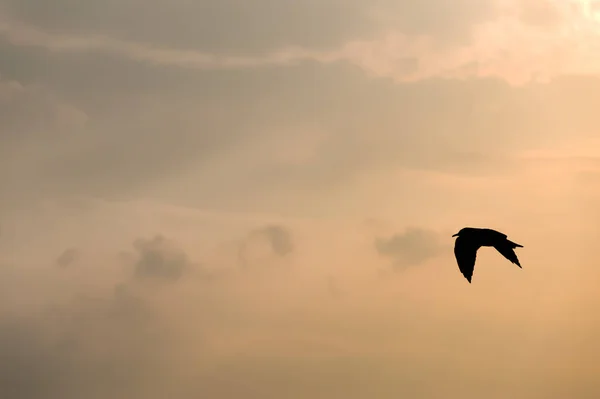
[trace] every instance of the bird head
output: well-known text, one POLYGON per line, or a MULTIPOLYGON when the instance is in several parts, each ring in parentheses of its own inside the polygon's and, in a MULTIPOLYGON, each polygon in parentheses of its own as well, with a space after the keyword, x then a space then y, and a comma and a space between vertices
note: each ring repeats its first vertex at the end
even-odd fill
POLYGON ((467 232, 469 228, 462 228, 459 232, 453 235, 452 237, 456 237, 467 232))

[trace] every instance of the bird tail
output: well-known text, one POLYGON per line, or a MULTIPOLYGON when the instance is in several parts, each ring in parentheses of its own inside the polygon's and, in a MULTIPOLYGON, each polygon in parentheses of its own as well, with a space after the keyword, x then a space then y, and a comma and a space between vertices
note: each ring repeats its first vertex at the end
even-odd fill
POLYGON ((516 265, 521 268, 522 267, 515 252, 514 253, 514 248, 519 247, 523 247, 520 245, 506 239, 505 241, 494 246, 498 252, 500 252, 503 256, 516 265))

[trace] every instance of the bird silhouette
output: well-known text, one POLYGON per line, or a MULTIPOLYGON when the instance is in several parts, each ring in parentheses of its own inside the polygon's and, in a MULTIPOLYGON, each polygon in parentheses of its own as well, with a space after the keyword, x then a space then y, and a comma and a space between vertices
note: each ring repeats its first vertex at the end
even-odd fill
POLYGON ((455 243, 454 252, 460 271, 470 284, 473 273, 478 249, 483 246, 493 247, 507 259, 521 268, 521 265, 513 248, 524 247, 507 239, 507 235, 492 229, 465 227, 451 237, 457 237, 455 243))

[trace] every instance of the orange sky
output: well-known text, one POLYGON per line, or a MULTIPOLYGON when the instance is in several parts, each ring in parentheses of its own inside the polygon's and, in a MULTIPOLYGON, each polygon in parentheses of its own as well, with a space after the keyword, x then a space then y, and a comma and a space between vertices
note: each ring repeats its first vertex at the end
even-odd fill
POLYGON ((84 3, 56 0, 50 8, 38 1, 0 0, 0 263, 0 396, 21 399, 303 398, 591 398, 600 395, 597 336, 600 331, 597 240, 600 233, 600 141, 598 137, 600 10, 590 1, 548 0, 288 1, 161 0, 84 3), (479 252, 472 285, 460 274, 453 255, 453 234, 465 226, 496 228, 519 244, 520 270, 489 248, 479 252))

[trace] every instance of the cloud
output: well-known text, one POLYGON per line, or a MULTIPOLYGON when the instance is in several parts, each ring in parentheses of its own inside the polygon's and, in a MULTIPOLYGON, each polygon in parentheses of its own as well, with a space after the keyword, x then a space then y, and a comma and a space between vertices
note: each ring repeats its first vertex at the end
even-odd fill
POLYGON ((191 102, 167 106, 151 100, 137 98, 133 105, 99 116, 97 106, 82 111, 88 104, 72 104, 60 96, 48 85, 20 82, 4 78, 0 83, 0 131, 0 161, 4 195, 0 201, 5 206, 18 206, 29 201, 40 201, 44 197, 72 195, 86 195, 108 196, 136 190, 154 176, 176 171, 192 160, 196 163, 238 139, 237 132, 232 128, 239 122, 227 117, 223 109, 214 111, 218 104, 211 104, 201 111, 191 102), (145 151, 138 151, 141 145, 145 151))
POLYGON ((287 258, 294 250, 294 244, 291 233, 285 226, 275 224, 271 224, 251 231, 239 244, 238 249, 238 257, 243 267, 253 264, 261 263, 266 264, 273 262, 276 258, 287 258))
POLYGON ((280 225, 270 225, 263 228, 257 230, 252 233, 254 235, 264 235, 268 240, 274 253, 282 257, 287 255, 291 253, 294 249, 294 247, 291 235, 288 229, 280 225))
MULTIPOLYGON (((547 1, 543 4, 537 1, 509 2, 505 5, 492 7, 496 14, 482 13, 496 17, 475 18, 464 40, 448 44, 446 35, 427 29, 402 29, 403 23, 382 25, 386 27, 368 38, 351 37, 336 47, 325 50, 296 44, 280 44, 277 48, 248 55, 220 54, 191 47, 187 50, 147 42, 118 39, 106 34, 51 33, 19 21, 5 14, 0 23, 0 31, 13 45, 39 47, 56 52, 107 52, 151 65, 198 69, 224 69, 282 67, 299 64, 307 61, 323 64, 346 62, 359 66, 371 75, 392 78, 398 82, 411 82, 434 78, 467 79, 473 77, 499 77, 512 84, 521 85, 531 81, 546 81, 558 75, 578 73, 598 75, 600 71, 600 60, 594 56, 597 29, 596 16, 587 8, 575 8, 563 2, 547 1)), ((459 24, 450 24, 455 31, 459 24)))
MULTIPOLYGON (((3 200, 17 205, 50 197, 97 196, 105 198, 150 197, 182 205, 219 209, 282 212, 303 207, 313 213, 305 204, 309 195, 311 203, 329 207, 347 186, 364 182, 365 173, 396 173, 403 170, 472 177, 510 175, 518 165, 517 153, 543 145, 549 140, 593 133, 593 110, 582 105, 595 102, 598 83, 596 79, 558 79, 551 84, 516 88, 492 79, 463 82, 440 80, 398 86, 389 80, 369 79, 356 69, 341 65, 330 68, 306 65, 286 70, 256 70, 193 75, 165 69, 128 74, 133 66, 114 61, 100 79, 87 70, 49 59, 47 67, 70 75, 87 74, 88 86, 49 79, 56 101, 67 100, 90 117, 87 123, 67 140, 54 140, 50 146, 32 145, 27 152, 15 144, 3 146, 9 156, 0 160, 7 187, 3 200), (504 138, 489 145, 492 137, 504 138), (127 81, 135 81, 135 87, 127 87, 127 81)), ((344 200, 355 201, 357 197, 349 195, 344 200)), ((100 62, 94 56, 85 62, 100 62)), ((19 123, 27 127, 26 116, 19 123)))
POLYGON ((405 232, 396 234, 386 239, 378 237, 375 241, 375 248, 380 255, 392 258, 396 267, 401 267, 419 265, 441 254, 444 248, 437 233, 431 230, 411 227, 405 230, 405 232))
POLYGON ((1 154, 15 163, 18 159, 35 151, 35 146, 41 143, 48 149, 61 148, 56 142, 67 141, 80 143, 82 138, 79 134, 88 121, 88 117, 84 112, 73 105, 61 100, 51 91, 38 84, 24 85, 17 81, 0 76, 0 138, 4 144, 1 154), (19 158, 13 152, 21 150, 19 158))
POLYGON ((75 106, 59 98, 51 91, 41 85, 32 84, 27 85, 0 76, 0 140, 2 144, 0 148, 0 176, 5 194, 0 201, 0 213, 2 206, 18 206, 45 189, 51 192, 53 184, 38 177, 46 172, 55 157, 65 156, 85 143, 87 138, 83 133, 88 120, 87 114, 75 106), (30 183, 36 181, 35 185, 30 183))
POLYGON ((16 81, 0 76, 0 136, 5 143, 19 143, 31 141, 33 134, 35 139, 44 139, 47 145, 52 145, 53 140, 64 139, 73 135, 77 130, 85 125, 88 119, 85 113, 73 105, 60 100, 50 91, 39 85, 24 85, 16 81))
MULTIPOLYGON (((126 39, 100 32, 101 40, 84 29, 51 29, 27 21, 15 22, 7 17, 4 27, 15 34, 33 29, 37 34, 23 34, 23 39, 64 49, 52 56, 36 47, 0 44, 9 56, 0 59, 6 81, 31 93, 20 101, 22 112, 12 112, 8 105, 3 112, 13 118, 19 137, 30 137, 31 146, 15 142, 2 145, 8 155, 0 160, 7 194, 2 198, 13 205, 46 197, 78 195, 118 198, 146 196, 189 206, 284 212, 305 202, 307 193, 321 204, 332 203, 334 195, 372 171, 413 170, 473 177, 512 174, 518 163, 517 154, 559 136, 568 137, 594 131, 592 110, 582 105, 596 101, 597 82, 593 78, 555 79, 550 83, 513 87, 497 79, 438 79, 437 66, 413 83, 369 77, 351 64, 359 63, 379 77, 394 76, 394 68, 404 68, 403 74, 421 74, 430 63, 419 61, 425 53, 432 61, 450 62, 457 47, 468 48, 470 37, 441 46, 427 29, 408 33, 393 29, 370 37, 348 39, 336 48, 320 49, 302 47, 302 56, 325 55, 327 63, 301 61, 295 65, 224 69, 157 68, 135 62, 126 55, 129 44, 143 45, 166 59, 183 47, 126 39), (42 117, 38 115, 60 115, 56 108, 71 109, 72 117, 42 117), (123 52, 111 53, 108 47, 127 42, 123 52), (504 137, 499 141, 489 144, 492 137, 504 137), (33 144, 44 137, 46 145, 33 144), (87 37, 93 45, 85 51, 87 37), (353 62, 327 61, 345 58, 353 62), (63 121, 53 127, 56 118, 63 121)), ((269 58, 269 51, 216 54, 217 58, 269 58)), ((212 55, 201 47, 189 47, 192 52, 212 55)), ((497 25, 487 36, 494 37, 501 31, 497 25)), ((501 23, 491 17, 476 23, 501 23)), ((516 10, 502 17, 516 19, 516 10)), ((517 45, 507 42, 510 52, 517 45)), ((541 29, 528 25, 522 29, 541 29)))
POLYGON ((161 0, 144 1, 132 0, 104 3, 102 7, 90 4, 74 8, 70 0, 57 0, 51 10, 32 0, 3 0, 4 11, 18 19, 47 31, 60 32, 67 34, 104 34, 130 41, 153 43, 165 47, 177 46, 200 49, 211 52, 264 53, 276 48, 290 46, 324 49, 335 47, 344 42, 361 37, 370 37, 383 29, 392 27, 415 34, 428 34, 454 41, 464 40, 474 23, 486 19, 493 18, 494 3, 489 1, 459 0, 423 0, 417 4, 405 1, 377 0, 366 3, 358 0, 290 1, 256 0, 250 5, 234 0, 202 0, 195 2, 176 0, 166 3, 161 0), (144 10, 143 17, 138 13, 142 6, 144 10))
POLYGON ((149 280, 154 280, 172 282, 180 279, 185 272, 190 268, 191 264, 185 252, 179 248, 171 241, 160 235, 158 235, 151 239, 140 238, 134 241, 133 245, 137 253, 137 259, 134 265, 134 277, 142 281, 149 280))
POLYGON ((0 353, 5 360, 0 367, 0 391, 9 396, 30 399, 46 398, 53 399, 63 398, 67 399, 80 397, 99 398, 105 395, 120 397, 128 392, 133 394, 143 381, 147 372, 161 368, 157 349, 152 347, 163 340, 159 338, 161 328, 157 320, 144 301, 130 294, 122 287, 116 287, 112 296, 101 299, 80 297, 36 314, 1 315, 0 320, 0 353))
POLYGON ((69 248, 64 251, 61 254, 56 260, 56 265, 62 268, 65 268, 70 266, 77 261, 80 257, 80 251, 75 248, 69 248))
MULTIPOLYGON (((171 335, 174 329, 164 314, 164 298, 137 282, 149 280, 174 282, 191 266, 187 256, 174 242, 159 235, 149 239, 140 238, 134 241, 137 256, 132 258, 134 267, 123 274, 123 268, 114 263, 114 256, 101 257, 96 244, 89 249, 100 259, 89 258, 85 273, 50 273, 42 267, 34 265, 32 275, 22 269, 2 268, 3 280, 13 288, 3 287, 4 294, 13 299, 13 305, 0 308, 0 355, 8 361, 0 366, 0 391, 9 396, 30 399, 46 398, 53 399, 100 398, 104 397, 159 398, 163 389, 167 390, 173 371, 173 360, 167 360, 183 349, 171 335), (31 292, 24 300, 24 292, 31 292)), ((56 263, 64 267, 77 257, 78 249, 70 248, 63 252, 56 263)), ((112 235, 121 240, 125 235, 111 224, 112 235)), ((44 218, 38 218, 37 228, 48 233, 44 218)), ((167 301, 179 300, 172 292, 166 296, 167 301)), ((36 263, 43 264, 38 254, 36 263)), ((85 224, 87 219, 83 217, 79 222, 85 224)), ((68 214, 72 215, 73 208, 69 207, 68 214)), ((195 345, 200 345, 196 335, 195 345)))
POLYGON ((39 47, 56 52, 82 52, 95 51, 106 52, 127 57, 134 60, 158 66, 162 65, 196 69, 216 69, 266 67, 272 65, 282 65, 291 64, 306 60, 320 60, 324 62, 329 62, 333 61, 325 52, 322 56, 317 52, 292 47, 271 53, 265 56, 224 56, 193 50, 179 50, 116 39, 101 35, 94 35, 86 36, 51 34, 23 24, 5 21, 0 20, 0 32, 7 36, 8 40, 14 45, 39 47))
MULTIPOLYGON (((468 399, 484 397, 489 390, 509 396, 517 386, 525 398, 546 393, 560 399, 574 382, 594 393, 597 322, 593 317, 596 303, 594 278, 585 286, 573 275, 595 275, 594 240, 581 248, 582 229, 574 232, 573 224, 547 230, 531 225, 532 215, 518 228, 530 244, 529 256, 543 263, 543 273, 537 273, 533 261, 529 272, 517 279, 501 267, 485 268, 490 278, 467 292, 444 256, 400 279, 378 279, 375 268, 379 261, 373 250, 372 235, 348 219, 276 218, 272 215, 215 212, 140 201, 113 202, 101 201, 77 209, 69 202, 61 212, 50 206, 28 212, 31 221, 21 220, 15 254, 0 269, 0 355, 5 360, 0 367, 0 389, 8 395, 26 399, 128 398, 135 399, 158 399, 166 397, 281 397, 291 390, 296 398, 340 395, 352 399, 368 397, 438 397, 454 393, 468 399), (208 284, 193 278, 181 278, 167 290, 150 290, 135 277, 135 270, 114 261, 114 254, 136 236, 142 244, 130 265, 143 258, 142 253, 156 251, 175 259, 184 249, 188 259, 202 259, 227 238, 247 237, 272 225, 293 232, 293 256, 276 256, 266 233, 253 236, 256 253, 279 264, 292 258, 296 267, 266 269, 267 273, 238 271, 208 284), (67 241, 88 254, 85 273, 60 273, 47 267, 48 259, 54 260, 55 248, 67 241), (545 254, 541 243, 563 245, 564 252, 545 254), (570 373, 543 365, 559 363, 576 368, 570 373), (569 254, 576 247, 591 258, 572 259, 569 254), (160 227, 166 239, 162 242, 150 233, 160 227), (560 267, 568 258, 572 268, 560 267), (552 385, 537 383, 551 379, 552 385)), ((513 195, 509 192, 500 199, 507 218, 521 207, 504 200, 513 195)), ((457 215, 439 206, 430 210, 445 223, 457 215)), ((411 240, 393 246, 394 236, 383 239, 396 255, 411 240)), ((396 235, 404 238, 419 230, 431 233, 440 229, 408 229, 396 235)), ((481 213, 469 203, 469 215, 481 213)), ((420 211, 416 220, 428 216, 420 211)))

